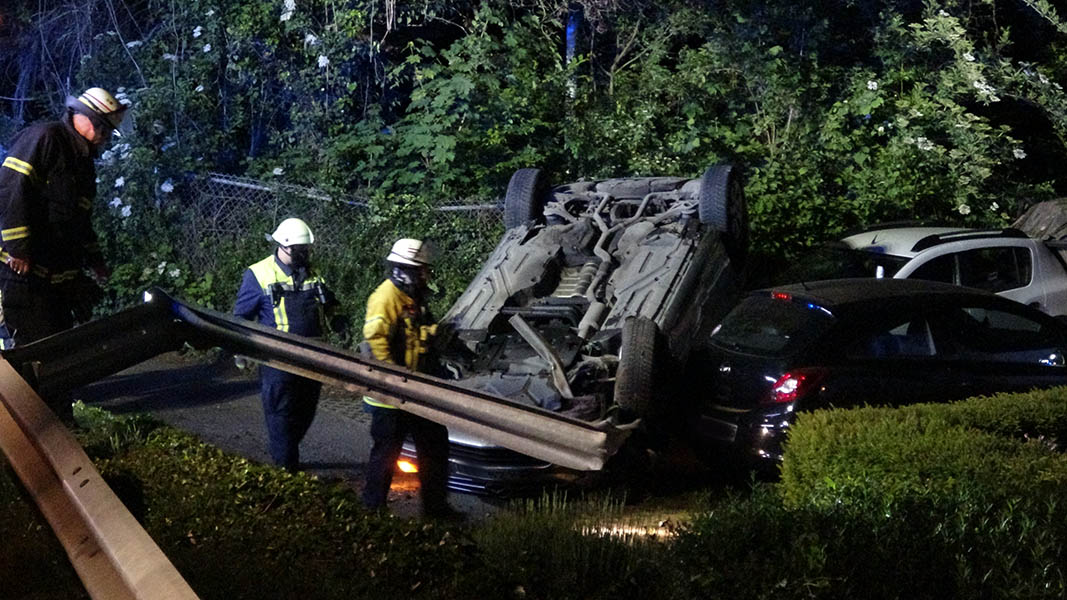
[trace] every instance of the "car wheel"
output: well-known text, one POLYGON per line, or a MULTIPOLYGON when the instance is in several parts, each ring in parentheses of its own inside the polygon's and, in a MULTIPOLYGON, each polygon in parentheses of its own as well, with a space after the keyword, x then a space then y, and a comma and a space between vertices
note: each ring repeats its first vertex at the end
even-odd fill
POLYGON ((736 260, 743 259, 747 251, 749 230, 748 223, 747 205, 741 180, 736 168, 730 165, 716 165, 708 168, 701 178, 698 213, 701 222, 725 234, 725 244, 732 258, 736 260))
POLYGON ((543 216, 547 183, 542 170, 537 168, 527 168, 517 170, 510 179, 505 197, 504 218, 505 229, 510 229, 532 220, 540 220, 543 216))
POLYGON ((622 339, 614 393, 615 403, 630 417, 639 418, 645 416, 649 411, 655 387, 653 379, 658 331, 656 324, 646 317, 636 317, 625 320, 622 330, 622 339))

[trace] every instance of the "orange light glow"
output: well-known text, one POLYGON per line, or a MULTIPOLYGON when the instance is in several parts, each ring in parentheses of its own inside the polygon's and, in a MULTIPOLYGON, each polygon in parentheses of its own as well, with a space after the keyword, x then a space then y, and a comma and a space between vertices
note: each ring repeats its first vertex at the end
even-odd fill
POLYGON ((412 462, 406 459, 399 459, 396 464, 399 470, 404 473, 417 473, 418 469, 416 465, 412 462))

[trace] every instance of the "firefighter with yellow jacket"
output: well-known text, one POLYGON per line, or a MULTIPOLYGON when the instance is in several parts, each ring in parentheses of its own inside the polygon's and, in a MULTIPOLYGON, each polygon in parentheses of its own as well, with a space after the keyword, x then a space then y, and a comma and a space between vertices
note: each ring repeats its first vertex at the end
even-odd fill
MULTIPOLYGON (((394 244, 386 260, 389 276, 369 297, 364 328, 365 347, 377 359, 422 372, 437 371, 429 347, 437 328, 425 305, 430 261, 427 249, 422 241, 414 239, 401 239, 394 244)), ((411 434, 417 453, 423 514, 432 518, 451 517, 455 514, 446 502, 446 489, 448 454, 448 435, 446 427, 369 397, 364 397, 365 408, 371 415, 372 450, 368 461, 363 501, 370 510, 385 507, 396 463, 406 436, 411 434)))

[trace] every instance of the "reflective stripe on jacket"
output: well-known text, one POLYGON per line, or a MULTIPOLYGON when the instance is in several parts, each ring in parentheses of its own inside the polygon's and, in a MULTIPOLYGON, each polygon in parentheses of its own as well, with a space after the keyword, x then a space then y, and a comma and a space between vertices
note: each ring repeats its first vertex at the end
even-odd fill
MULTIPOLYGON (((69 121, 56 121, 32 126, 19 133, 0 165, 0 260, 12 256, 29 261, 33 264, 30 275, 58 285, 80 272, 83 266, 102 263, 102 256, 91 222, 91 209, 96 193, 96 178, 92 147, 73 128, 69 121)), ((4 266, 0 271, 0 278, 23 278, 4 266)))
POLYGON ((246 271, 234 310, 235 316, 256 321, 283 331, 309 337, 320 337, 323 333, 324 312, 323 300, 330 302, 331 297, 321 276, 312 269, 302 280, 298 280, 298 273, 281 264, 274 254, 250 266, 246 271))
MULTIPOLYGON (((375 359, 402 366, 414 371, 423 371, 428 367, 424 363, 437 327, 432 321, 424 307, 418 304, 387 278, 371 295, 368 300, 363 335, 375 359)), ((395 408, 364 395, 364 402, 373 406, 395 408)))

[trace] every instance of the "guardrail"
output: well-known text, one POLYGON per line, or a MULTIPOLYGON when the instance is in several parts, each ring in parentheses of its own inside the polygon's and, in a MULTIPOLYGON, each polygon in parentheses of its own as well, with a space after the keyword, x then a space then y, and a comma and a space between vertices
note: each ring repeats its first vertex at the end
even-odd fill
POLYGON ((0 447, 60 541, 90 596, 96 600, 159 599, 176 600, 198 598, 167 558, 103 480, 77 441, 8 362, 0 360, 0 447))
POLYGON ((5 453, 55 531, 93 598, 183 598, 196 596, 102 480, 76 441, 48 410, 23 376, 35 383, 41 396, 60 394, 186 344, 202 347, 220 346, 258 360, 270 366, 375 397, 401 409, 527 455, 576 470, 599 470, 621 445, 630 431, 606 421, 590 423, 531 407, 382 362, 367 359, 346 350, 178 301, 157 288, 147 293, 145 304, 2 353, 0 364, 0 439, 5 453))

